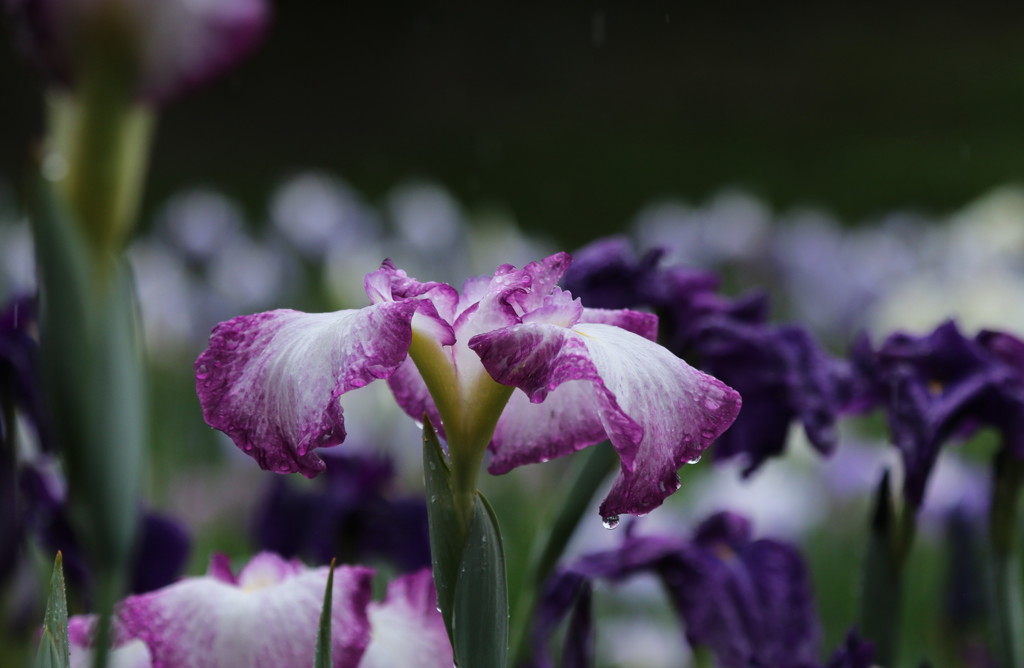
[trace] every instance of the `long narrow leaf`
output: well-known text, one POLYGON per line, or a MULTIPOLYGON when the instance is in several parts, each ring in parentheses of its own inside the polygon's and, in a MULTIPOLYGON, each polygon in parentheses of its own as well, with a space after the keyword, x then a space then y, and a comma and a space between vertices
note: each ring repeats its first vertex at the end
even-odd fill
POLYGON ((425 484, 427 498, 428 518, 432 565, 439 606, 450 639, 454 645, 453 622, 453 609, 456 586, 465 538, 460 531, 451 486, 450 468, 430 421, 425 419, 423 430, 423 449, 425 484))
POLYGON ((509 629, 508 596, 503 544, 494 511, 484 497, 478 493, 473 518, 469 528, 456 588, 454 613, 455 651, 457 665, 472 668, 480 666, 503 668, 507 665, 509 629))
POLYGON ((35 663, 36 668, 68 668, 70 664, 70 654, 68 632, 68 616, 65 586, 62 563, 62 554, 58 551, 55 559, 39 648, 35 663))
POLYGON ((331 636, 332 614, 333 583, 335 560, 332 559, 326 586, 320 619, 313 668, 332 668, 332 647, 331 636))

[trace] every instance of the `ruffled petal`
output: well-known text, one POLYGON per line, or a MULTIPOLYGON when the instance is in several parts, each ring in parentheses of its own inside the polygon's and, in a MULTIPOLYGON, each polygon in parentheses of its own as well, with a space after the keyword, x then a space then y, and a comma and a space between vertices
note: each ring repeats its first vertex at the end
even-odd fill
MULTIPOLYGON (((643 514, 660 505, 679 485, 677 470, 682 464, 697 459, 706 447, 730 425, 740 410, 740 397, 732 388, 694 369, 662 347, 630 331, 609 325, 586 323, 571 329, 542 324, 525 324, 476 336, 469 344, 496 381, 521 388, 543 410, 547 399, 555 399, 556 389, 571 381, 587 381, 593 390, 590 395, 578 389, 571 391, 578 410, 595 411, 605 432, 620 455, 621 473, 600 509, 605 517, 622 513, 643 514)), ((540 435, 547 428, 561 449, 575 440, 574 448, 583 446, 595 433, 565 434, 565 428, 574 423, 566 418, 569 403, 554 410, 520 411, 509 416, 530 417, 534 424, 529 429, 540 435)), ((507 462, 524 463, 543 447, 524 454, 513 439, 492 442, 498 470, 511 468, 507 462)), ((501 425, 511 433, 514 427, 501 425)))
POLYGON ((649 313, 626 309, 608 309, 584 308, 579 323, 593 323, 611 325, 630 331, 651 341, 657 341, 659 323, 657 314, 649 313))
POLYGON ((385 601, 370 604, 369 615, 371 626, 371 639, 358 668, 392 668, 398 666, 416 666, 420 668, 451 668, 453 664, 453 655, 442 617, 437 608, 437 601, 432 574, 428 569, 397 578, 389 584, 385 601))
POLYGON ((239 317, 218 325, 212 332, 209 347, 195 362, 197 391, 206 423, 227 433, 240 448, 252 456, 262 468, 284 473, 299 471, 310 478, 325 467, 313 449, 337 445, 345 439, 343 412, 339 398, 345 393, 392 374, 406 358, 411 340, 411 320, 418 305, 413 301, 383 303, 361 309, 311 315, 286 309, 239 317))
MULTIPOLYGON (((239 576, 237 587, 214 577, 190 578, 152 593, 128 598, 120 606, 116 619, 119 635, 143 641, 151 652, 154 665, 205 668, 230 665, 270 668, 311 665, 328 571, 326 567, 307 569, 268 553, 256 556, 239 576)), ((335 569, 332 599, 332 655, 335 668, 353 668, 358 665, 370 635, 367 612, 371 591, 372 571, 366 568, 341 566, 335 569)))

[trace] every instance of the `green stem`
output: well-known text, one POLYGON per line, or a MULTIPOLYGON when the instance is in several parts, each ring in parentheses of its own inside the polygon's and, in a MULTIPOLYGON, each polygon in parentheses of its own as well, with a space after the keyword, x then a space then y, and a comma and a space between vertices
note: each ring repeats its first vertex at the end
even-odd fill
POLYGON ((583 514, 588 508, 601 485, 614 470, 618 459, 610 443, 605 442, 591 447, 574 462, 574 470, 566 477, 573 481, 555 507, 559 509, 554 522, 542 541, 535 545, 527 572, 526 586, 521 588, 513 602, 511 631, 514 665, 521 665, 528 659, 530 648, 530 624, 539 595, 546 581, 563 553, 583 514))
MULTIPOLYGON (((53 94, 49 107, 49 141, 43 167, 44 175, 56 185, 94 255, 102 260, 115 256, 121 248, 134 222, 146 171, 146 165, 154 121, 152 110, 137 101, 137 44, 132 30, 116 12, 97 12, 96 18, 84 32, 81 48, 77 52, 74 92, 53 94)), ((106 261, 95 263, 101 271, 106 261)))
POLYGON ((993 642, 997 663, 1002 668, 1024 666, 1024 609, 1021 598, 1021 568, 1018 552, 1018 511, 1021 488, 1024 477, 1024 463, 1012 456, 1005 449, 997 454, 994 464, 994 480, 990 511, 990 531, 993 585, 991 599, 992 608, 993 642))
POLYGON ((877 491, 865 564, 860 621, 861 633, 875 645, 875 663, 886 666, 895 665, 898 656, 903 602, 903 577, 906 560, 915 535, 915 509, 905 504, 897 510, 892 498, 889 474, 887 470, 881 480, 877 491))

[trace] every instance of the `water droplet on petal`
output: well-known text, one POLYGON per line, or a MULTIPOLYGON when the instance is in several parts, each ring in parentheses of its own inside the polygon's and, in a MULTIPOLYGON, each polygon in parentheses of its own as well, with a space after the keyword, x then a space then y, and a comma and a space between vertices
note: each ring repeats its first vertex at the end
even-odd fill
POLYGON ((701 455, 697 455, 697 456, 685 463, 689 464, 687 465, 691 465, 698 464, 701 460, 701 455))
POLYGON ((603 527, 609 530, 615 529, 619 525, 620 521, 620 517, 617 515, 610 515, 612 516, 603 517, 602 520, 603 527))
POLYGON ((201 380, 206 378, 208 375, 208 369, 206 365, 200 365, 196 371, 196 377, 201 380))

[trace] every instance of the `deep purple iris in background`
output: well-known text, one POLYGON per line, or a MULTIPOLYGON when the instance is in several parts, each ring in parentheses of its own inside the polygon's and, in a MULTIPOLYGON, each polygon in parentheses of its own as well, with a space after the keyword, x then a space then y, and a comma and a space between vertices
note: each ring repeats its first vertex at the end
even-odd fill
POLYGON ((254 532, 257 549, 276 552, 286 558, 299 557, 317 564, 326 564, 336 557, 343 563, 368 563, 382 558, 404 573, 431 566, 426 505, 424 498, 396 497, 388 491, 394 477, 392 462, 381 455, 324 453, 328 463, 326 473, 317 479, 315 488, 296 486, 295 481, 283 476, 273 476, 269 481, 268 492, 257 514, 254 532))
POLYGON ((576 261, 563 277, 563 286, 589 304, 606 308, 649 308, 659 315, 659 339, 676 354, 693 360, 697 367, 729 384, 743 396, 743 408, 732 427, 719 437, 714 454, 718 458, 745 457, 745 475, 754 472, 766 460, 783 452, 791 422, 800 421, 813 447, 828 455, 836 446, 835 422, 850 400, 851 377, 847 363, 829 355, 805 327, 768 324, 769 307, 766 295, 755 293, 731 300, 718 293, 719 282, 715 274, 683 267, 663 267, 659 262, 665 251, 654 249, 637 258, 628 239, 615 237, 592 243, 577 252, 576 261))
MULTIPOLYGON (((548 583, 534 629, 537 668, 552 666, 547 645, 561 619, 572 613, 563 651, 564 666, 574 668, 589 665, 586 660, 592 654, 593 624, 589 611, 591 583, 599 581, 618 582, 645 572, 659 577, 679 617, 689 645, 709 649, 723 668, 771 667, 776 668, 811 668, 819 664, 820 626, 807 566, 797 548, 776 540, 752 538, 749 521, 733 513, 717 513, 701 523, 690 538, 627 535, 619 547, 583 556, 558 571, 548 583)), ((870 667, 870 648, 852 639, 828 666, 870 667)))
POLYGON ((1003 449, 1016 459, 1024 459, 1024 342, 1006 333, 982 331, 973 338, 965 337, 954 322, 948 320, 926 335, 892 334, 875 350, 864 335, 853 346, 852 358, 864 382, 865 400, 884 408, 893 442, 900 452, 904 465, 904 494, 914 508, 919 508, 924 498, 928 481, 942 446, 951 441, 967 437, 983 426, 993 427, 1000 434, 1003 449))

